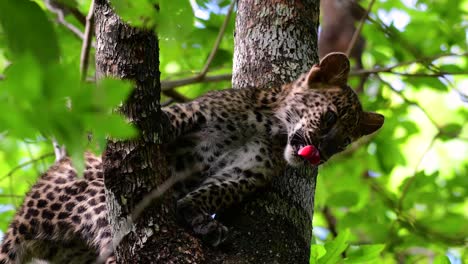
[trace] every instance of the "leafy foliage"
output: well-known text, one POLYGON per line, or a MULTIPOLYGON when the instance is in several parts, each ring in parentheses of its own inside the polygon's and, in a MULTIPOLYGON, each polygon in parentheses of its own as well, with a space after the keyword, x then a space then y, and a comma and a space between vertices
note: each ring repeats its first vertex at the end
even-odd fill
MULTIPOLYGON (((314 216, 315 241, 311 249, 311 263, 460 263, 468 260, 468 251, 465 247, 468 234, 468 182, 466 178, 468 171, 467 80, 468 58, 466 49, 468 0, 421 0, 409 1, 387 0, 374 3, 369 17, 362 29, 366 44, 363 61, 369 77, 360 96, 365 108, 383 113, 386 118, 384 127, 378 134, 357 143, 320 169, 316 194, 316 210, 314 216)), ((135 135, 134 129, 128 126, 121 117, 112 111, 131 91, 130 84, 115 80, 105 80, 96 85, 92 82, 81 82, 79 72, 81 39, 69 29, 73 26, 83 32, 85 26, 71 13, 65 12, 65 22, 57 23, 57 16, 41 0, 0 1, 0 175, 0 227, 4 230, 21 198, 39 174, 53 162, 52 136, 65 145, 78 162, 83 150, 90 147, 87 137, 91 131, 96 142, 103 143, 107 135, 124 138, 135 135)), ((166 0, 119 0, 112 3, 122 17, 133 24, 150 28, 155 24, 160 40, 160 67, 163 80, 175 80, 190 77, 201 71, 206 62, 225 17, 230 1, 222 0, 172 1, 166 0)), ((232 65, 234 19, 230 18, 216 54, 210 65, 208 75, 213 76, 230 73, 232 65)), ((211 90, 227 88, 231 84, 226 81, 220 83, 198 82, 175 90, 189 99, 211 90)), ((60 1, 86 15, 90 0, 60 1)), ((350 83, 356 86, 362 74, 355 71, 350 83)), ((94 67, 91 60, 88 78, 92 80, 94 67)), ((363 1, 359 3, 365 7, 372 1, 363 1)))

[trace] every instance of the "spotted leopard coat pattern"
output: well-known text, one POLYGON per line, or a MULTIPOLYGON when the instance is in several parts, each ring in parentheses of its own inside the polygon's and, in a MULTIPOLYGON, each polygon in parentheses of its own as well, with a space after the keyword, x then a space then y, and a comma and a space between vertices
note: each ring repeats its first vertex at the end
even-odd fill
MULTIPOLYGON (((300 148, 307 145, 314 145, 319 150, 322 163, 345 148, 353 140, 376 131, 383 124, 383 116, 363 111, 357 96, 346 84, 350 61, 343 55, 334 53, 326 57, 308 73, 301 76, 293 83, 270 89, 257 88, 214 92, 188 103, 172 105, 163 109, 171 124, 173 140, 163 146, 174 178, 183 179, 175 188, 178 215, 181 222, 211 245, 217 246, 227 238, 228 229, 211 215, 242 200, 270 182, 284 166, 310 166, 297 153, 300 148)), ((0 256, 0 263, 23 263, 32 259, 41 259, 56 263, 91 263, 99 257, 107 256, 106 263, 115 263, 111 245, 111 235, 107 220, 101 159, 87 153, 84 177, 79 179, 68 158, 62 159, 49 169, 30 190, 10 226, 3 241, 0 256)))

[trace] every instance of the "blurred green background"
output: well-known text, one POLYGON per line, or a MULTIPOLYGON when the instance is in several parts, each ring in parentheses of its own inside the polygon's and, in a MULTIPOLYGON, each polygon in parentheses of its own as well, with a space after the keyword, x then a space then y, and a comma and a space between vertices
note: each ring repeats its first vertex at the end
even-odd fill
MULTIPOLYGON (((386 118, 384 126, 377 134, 353 144, 348 150, 320 168, 315 199, 314 230, 311 263, 356 263, 468 263, 468 108, 468 0, 389 0, 372 2, 363 0, 358 3, 365 9, 372 4, 368 19, 363 23, 362 36, 366 43, 362 56, 363 68, 352 70, 351 86, 357 87, 363 74, 368 75, 360 95, 364 108, 384 114, 386 118)), ((5 230, 23 196, 39 175, 53 163, 52 135, 67 146, 75 160, 80 160, 83 149, 90 148, 99 151, 107 135, 126 137, 134 134, 121 117, 108 113, 129 93, 128 84, 110 80, 97 89, 94 84, 94 51, 92 42, 88 72, 80 77, 80 58, 90 0, 34 1, 17 0, 0 2, 0 229, 5 230), (90 146, 86 136, 90 130, 98 144, 90 146)), ((153 1, 114 0, 115 7, 121 16, 136 25, 156 25, 160 41, 160 62, 161 78, 167 86, 172 81, 195 76, 202 70, 228 12, 230 1, 215 0, 153 1), (159 4, 160 13, 155 12, 154 3, 159 4)), ((217 82, 200 82, 176 88, 178 100, 194 98, 208 91, 230 88, 229 74, 232 70, 234 13, 229 20, 207 76, 225 80, 217 82)), ((169 103, 173 101, 174 93, 163 95, 162 102, 169 103)))

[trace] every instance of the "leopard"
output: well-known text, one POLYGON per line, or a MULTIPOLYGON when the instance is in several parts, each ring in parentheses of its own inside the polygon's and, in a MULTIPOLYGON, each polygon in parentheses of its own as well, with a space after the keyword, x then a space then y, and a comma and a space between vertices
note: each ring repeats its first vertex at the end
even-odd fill
MULTIPOLYGON (((172 176, 181 179, 173 188, 178 220, 192 232, 210 245, 216 247, 223 243, 228 236, 228 228, 212 216, 219 211, 241 202, 262 188, 267 188, 272 179, 288 166, 320 166, 360 137, 372 134, 382 127, 385 118, 381 114, 364 111, 357 95, 347 84, 350 67, 349 59, 342 53, 331 53, 292 83, 269 88, 232 89, 208 93, 190 102, 173 104, 162 108, 170 128, 172 139, 162 145, 172 176), (300 152, 307 147, 314 149, 319 160, 311 161, 300 152)), ((112 236, 107 215, 103 168, 101 158, 86 152, 84 176, 79 178, 70 158, 65 157, 57 161, 31 188, 8 228, 0 248, 0 263, 25 263, 35 260, 47 261, 51 263, 91 263, 103 257, 106 264, 116 263, 112 245, 112 236)))

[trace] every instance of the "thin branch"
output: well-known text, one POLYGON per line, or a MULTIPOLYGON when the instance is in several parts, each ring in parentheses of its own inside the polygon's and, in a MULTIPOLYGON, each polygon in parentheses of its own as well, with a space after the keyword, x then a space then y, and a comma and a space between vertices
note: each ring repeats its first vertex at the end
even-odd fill
MULTIPOLYGON (((372 22, 385 34, 387 35, 387 37, 394 40, 394 42, 398 43, 404 47, 407 51, 417 58, 422 56, 420 49, 416 48, 409 42, 405 39, 401 37, 398 31, 396 31, 388 26, 381 20, 377 17, 376 19, 368 19, 372 22)), ((427 69, 431 71, 436 72, 440 71, 438 67, 431 62, 422 65, 427 69)), ((449 78, 448 79, 445 75, 439 76, 444 79, 448 84, 450 86, 454 89, 456 89, 449 78)))
POLYGON ((414 181, 419 168, 424 158, 427 154, 432 148, 436 140, 440 135, 440 133, 439 133, 433 137, 430 143, 420 157, 414 169, 413 176, 408 179, 408 180, 403 187, 403 191, 402 189, 401 195, 398 201, 398 210, 402 210, 404 200, 410 187, 414 181))
POLYGON ((79 10, 76 8, 72 6, 70 6, 63 2, 59 0, 44 0, 45 4, 50 6, 55 9, 60 9, 64 14, 68 14, 69 13, 76 18, 78 22, 84 26, 86 23, 86 18, 84 14, 79 10))
POLYGON ((393 71, 389 73, 402 76, 421 77, 441 77, 445 79, 446 80, 448 79, 444 78, 447 75, 468 75, 468 72, 464 73, 465 72, 444 72, 426 73, 412 73, 394 72, 393 71))
POLYGON ((232 74, 224 74, 220 75, 208 76, 203 76, 197 75, 193 77, 186 78, 172 81, 162 81, 161 84, 161 91, 166 91, 179 87, 192 84, 199 83, 216 82, 230 80, 232 79, 232 74))
POLYGON ((66 21, 64 17, 64 10, 61 9, 51 4, 50 1, 45 1, 45 6, 52 12, 57 15, 57 21, 60 25, 61 24, 68 29, 76 36, 81 39, 84 39, 84 35, 81 31, 81 30, 76 27, 72 24, 66 21))
POLYGON ((408 214, 399 209, 397 205, 398 204, 394 197, 389 193, 376 181, 371 177, 366 176, 366 180, 370 183, 370 186, 378 195, 386 206, 394 211, 398 217, 397 218, 398 223, 403 226, 407 228, 419 236, 431 240, 439 240, 451 245, 464 245, 466 239, 464 237, 450 236, 431 229, 417 219, 415 219, 408 214))
POLYGON ((34 159, 32 159, 23 163, 20 164, 11 169, 6 175, 1 178, 0 177, 0 181, 2 181, 7 178, 12 176, 16 171, 24 167, 34 163, 40 161, 49 157, 54 157, 55 155, 55 153, 54 152, 50 152, 42 155, 34 159))
POLYGON ((82 44, 82 46, 80 58, 80 69, 81 79, 83 82, 86 78, 89 64, 89 55, 91 47, 93 33, 94 23, 94 0, 91 0, 91 2, 88 14, 86 17, 86 21, 84 38, 82 44))
POLYGON ((232 75, 228 74, 216 76, 206 76, 209 68, 218 50, 231 16, 236 1, 233 0, 230 5, 225 18, 221 26, 214 44, 205 64, 202 69, 200 73, 192 77, 182 79, 173 81, 165 81, 161 82, 161 91, 165 91, 173 89, 182 86, 196 83, 205 82, 214 82, 228 80, 232 80, 232 75))
MULTIPOLYGON (((354 76, 359 75, 365 75, 379 73, 386 73, 405 74, 396 72, 398 73, 393 72, 394 69, 400 67, 410 65, 416 63, 424 63, 431 62, 440 58, 445 57, 450 57, 455 56, 460 57, 464 57, 468 56, 468 52, 464 52, 466 53, 457 54, 453 53, 448 53, 438 54, 433 56, 427 57, 423 57, 410 61, 403 62, 395 64, 391 66, 371 69, 367 70, 361 70, 353 71, 349 74, 354 76)), ((446 72, 448 73, 443 72, 442 74, 454 74, 446 72)), ((468 74, 466 73, 454 73, 457 74, 468 74)))
POLYGON ((166 101, 161 104, 162 107, 168 106, 176 101, 174 99, 170 99, 166 101))
POLYGON ((0 198, 23 198, 24 196, 25 195, 10 194, 0 194, 0 198))
POLYGON ((163 91, 163 94, 167 96, 172 98, 174 101, 179 102, 186 102, 190 100, 190 99, 181 94, 175 90, 166 90, 168 91, 163 91))
POLYGON ((373 5, 375 1, 376 0, 371 0, 367 9, 365 15, 362 16, 357 29, 355 31, 351 40, 349 44, 346 52, 347 56, 350 56, 351 52, 354 47, 359 36, 362 30, 364 24, 373 5))
POLYGON ((411 100, 405 96, 402 92, 394 88, 391 84, 384 80, 377 74, 376 76, 380 81, 381 82, 388 87, 409 105, 411 105, 415 106, 421 110, 426 116, 429 120, 439 131, 441 130, 439 125, 428 113, 423 107, 416 102, 411 100))
POLYGON ((322 210, 323 215, 324 213, 325 218, 328 228, 332 234, 334 238, 336 238, 338 234, 336 226, 336 218, 331 211, 331 210, 328 206, 324 206, 322 210))
POLYGON ((214 45, 206 62, 202 70, 199 74, 198 76, 202 77, 205 76, 208 71, 208 69, 214 58, 219 48, 219 46, 223 37, 231 16, 236 1, 232 0, 232 1, 226 14, 226 16, 220 29, 216 39, 214 45))

